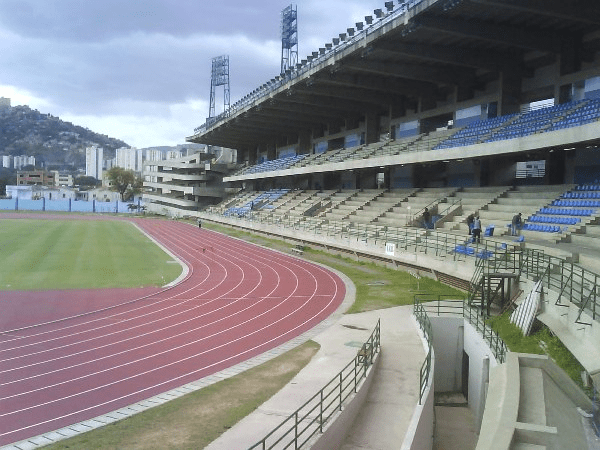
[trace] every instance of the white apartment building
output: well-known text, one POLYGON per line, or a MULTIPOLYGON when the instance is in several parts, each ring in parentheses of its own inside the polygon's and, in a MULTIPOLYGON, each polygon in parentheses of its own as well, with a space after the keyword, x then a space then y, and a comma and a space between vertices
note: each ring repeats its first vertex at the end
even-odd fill
POLYGON ((19 170, 28 165, 36 166, 35 165, 35 157, 33 156, 19 155, 21 156, 14 156, 13 159, 13 165, 14 169, 19 170))
POLYGON ((2 158, 2 167, 5 168, 11 168, 13 165, 13 159, 11 156, 7 155, 3 155, 2 158))
POLYGON ((102 180, 103 174, 103 147, 91 146, 86 148, 86 176, 90 176, 100 180, 102 180))
POLYGON ((0 97, 0 111, 6 111, 11 109, 11 100, 10 98, 0 97))
POLYGON ((185 156, 182 151, 176 150, 172 150, 167 152, 166 157, 167 160, 180 158, 183 156, 185 156))
POLYGON ((143 150, 140 150, 134 147, 130 148, 123 147, 116 150, 115 161, 115 166, 120 167, 127 170, 132 170, 135 172, 143 172, 143 150))

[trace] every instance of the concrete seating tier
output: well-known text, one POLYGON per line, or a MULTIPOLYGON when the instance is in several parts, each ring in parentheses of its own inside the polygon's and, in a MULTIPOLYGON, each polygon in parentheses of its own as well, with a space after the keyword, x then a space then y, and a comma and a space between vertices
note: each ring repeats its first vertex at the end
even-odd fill
POLYGON ((373 223, 386 212, 398 205, 410 195, 414 193, 415 189, 407 189, 405 190, 377 191, 381 193, 374 197, 360 208, 356 210, 348 218, 351 222, 358 223, 373 223))
POLYGON ((223 214, 227 208, 237 206, 241 206, 254 197, 255 193, 240 192, 235 195, 225 200, 215 207, 218 213, 223 214))
POLYGON ((321 194, 316 191, 308 191, 303 194, 299 195, 289 206, 291 207, 284 213, 291 216, 304 216, 305 212, 316 205, 317 203, 321 202, 322 198, 317 194, 321 194))
POLYGON ((512 114, 484 120, 479 120, 470 124, 465 128, 456 132, 447 139, 438 144, 434 149, 440 149, 464 146, 475 144, 480 142, 489 137, 491 133, 503 126, 509 121, 517 116, 516 114, 512 114))
POLYGON ((491 203, 478 212, 484 226, 491 224, 495 225, 496 234, 500 235, 507 234, 509 230, 508 226, 512 221, 513 216, 517 213, 521 212, 524 217, 533 216, 542 208, 550 204, 556 199, 561 197, 565 191, 572 188, 572 186, 559 185, 551 186, 519 186, 514 189, 506 192, 492 203, 491 203))
POLYGON ((407 151, 410 146, 414 144, 425 136, 423 133, 418 135, 412 136, 398 139, 390 141, 384 145, 376 149, 371 155, 371 157, 375 157, 392 155, 396 155, 404 151, 407 151))
POLYGON ((290 167, 306 157, 306 155, 294 155, 272 160, 268 160, 258 164, 246 168, 242 170, 240 174, 242 175, 265 172, 269 171, 282 170, 290 168, 290 167))
POLYGON ((440 143, 447 139, 450 135, 454 134, 458 130, 454 129, 447 129, 443 130, 438 130, 430 132, 426 134, 420 139, 409 146, 407 150, 412 151, 427 151, 435 149, 440 143))
POLYGON ((290 167, 303 167, 309 165, 311 165, 314 160, 319 157, 320 157, 321 154, 311 154, 306 156, 301 160, 297 162, 292 166, 290 167))
POLYGON ((349 156, 353 154, 357 151, 358 147, 354 147, 352 148, 343 148, 333 154, 328 156, 324 154, 324 159, 323 163, 327 162, 328 163, 341 162, 349 158, 349 156))
POLYGON ((600 252, 600 225, 588 224, 581 229, 581 234, 571 234, 570 237, 571 243, 572 243, 578 246, 592 250, 596 252, 600 252))
POLYGON ((235 206, 227 208, 222 214, 226 216, 242 216, 253 210, 259 210, 264 208, 268 209, 272 209, 271 203, 277 200, 281 197, 289 192, 289 189, 272 189, 249 198, 240 206, 235 206))
POLYGON ((379 142, 363 146, 356 150, 355 154, 349 155, 349 159, 363 159, 371 157, 377 150, 387 144, 387 140, 386 142, 379 142))
POLYGON ((357 191, 355 190, 344 190, 346 191, 336 192, 329 196, 328 201, 330 203, 330 207, 325 211, 319 214, 320 218, 328 220, 342 220, 348 216, 355 208, 344 208, 344 203, 349 199, 356 195, 357 191))
POLYGON ((272 208, 270 208, 279 212, 282 207, 290 202, 294 199, 299 195, 300 195, 302 191, 298 190, 293 191, 291 190, 285 194, 278 199, 271 203, 272 208))
POLYGON ((443 220, 435 227, 444 229, 446 231, 467 230, 466 225, 467 217, 471 214, 475 214, 481 209, 490 204, 510 189, 510 187, 473 187, 469 188, 465 188, 455 193, 453 197, 448 198, 448 203, 456 199, 460 199, 460 207, 461 213, 454 216, 448 220, 443 220))
POLYGON ((569 102, 562 104, 553 106, 529 111, 522 114, 507 125, 494 133, 486 142, 490 142, 508 139, 518 138, 545 131, 550 129, 551 123, 566 116, 573 109, 579 107, 579 103, 575 102, 569 102))
POLYGON ((558 130, 587 124, 596 121, 600 118, 600 101, 597 99, 593 99, 581 103, 578 107, 562 118, 553 123, 551 127, 552 130, 558 130))
POLYGON ((277 214, 284 214, 310 198, 315 195, 317 191, 311 190, 313 191, 300 191, 295 194, 291 199, 277 209, 277 214))

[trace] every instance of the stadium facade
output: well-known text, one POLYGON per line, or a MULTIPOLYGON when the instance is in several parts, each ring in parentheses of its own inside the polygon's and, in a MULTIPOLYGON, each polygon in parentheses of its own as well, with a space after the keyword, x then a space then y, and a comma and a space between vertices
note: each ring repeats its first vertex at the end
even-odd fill
POLYGON ((237 149, 239 163, 250 166, 304 154, 303 161, 276 170, 245 172, 226 177, 224 181, 259 189, 278 187, 324 188, 376 188, 377 173, 384 173, 384 187, 484 186, 538 182, 544 184, 593 182, 600 177, 600 160, 596 151, 598 129, 596 100, 600 95, 599 14, 597 2, 583 1, 572 4, 558 1, 528 2, 489 0, 425 0, 408 2, 375 12, 328 43, 281 76, 277 76, 245 96, 224 113, 197 128, 188 141, 237 149), (541 177, 518 178, 516 163, 544 161, 545 170, 541 177), (552 106, 537 116, 532 110, 539 106, 552 106), (337 150, 337 158, 328 157, 337 150))
MULTIPOLYGON (((210 117, 186 139, 191 142, 236 150, 237 168, 223 175, 222 182, 237 195, 210 210, 199 204, 200 216, 278 235, 295 242, 311 242, 359 258, 393 261, 396 267, 431 270, 432 275, 453 282, 467 281, 470 297, 483 311, 496 301, 502 308, 522 290, 533 290, 533 280, 543 279, 545 296, 544 319, 582 363, 596 386, 600 385, 599 279, 600 219, 600 5, 597 1, 521 0, 414 0, 387 3, 295 65, 253 90, 217 117, 210 117), (469 246, 465 239, 468 215, 479 214, 485 224, 489 244, 469 246), (519 273, 496 274, 488 262, 497 263, 502 252, 504 264, 511 257, 519 273), (507 226, 515 213, 522 211, 525 223, 519 238, 513 239, 507 226), (582 243, 592 250, 580 254, 556 244, 582 243), (499 301, 492 298, 492 290, 502 293, 499 301)), ((502 361, 469 353, 467 368, 452 360, 458 379, 468 385, 470 406, 477 412, 477 419, 490 442, 487 448, 495 448, 493 438, 503 433, 503 419, 483 420, 487 376, 502 361), (491 360, 486 370, 475 366, 491 360)), ((556 442, 556 434, 545 428, 542 442, 556 442)), ((160 206, 171 214, 181 209, 176 202, 160 206)), ((511 436, 524 437, 516 432, 522 424, 509 424, 511 436)), ((523 442, 532 444, 535 439, 526 433, 523 442)), ((505 398, 508 387, 503 386, 498 398, 505 398)))

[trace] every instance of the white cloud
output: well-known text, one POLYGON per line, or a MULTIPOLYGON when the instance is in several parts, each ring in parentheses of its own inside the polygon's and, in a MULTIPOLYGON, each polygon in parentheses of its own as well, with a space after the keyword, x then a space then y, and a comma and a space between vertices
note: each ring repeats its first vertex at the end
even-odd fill
MULTIPOLYGON (((0 79, 5 85, 0 87, 0 96, 12 98, 12 104, 23 104, 140 147, 181 143, 208 116, 211 58, 226 53, 230 58, 231 104, 277 74, 280 64, 279 18, 282 6, 269 1, 256 5, 230 3, 226 5, 227 14, 223 15, 222 5, 185 1, 174 3, 162 0, 129 3, 113 0, 83 4, 77 0, 58 0, 50 5, 41 0, 23 0, 19 2, 0 2, 0 79)), ((311 53, 383 5, 383 1, 300 0, 298 5, 299 59, 311 53)), ((223 108, 223 88, 217 88, 216 113, 223 108)))
POLYGON ((11 106, 23 105, 27 105, 31 108, 40 110, 42 112, 48 112, 48 109, 52 107, 52 103, 45 99, 36 96, 26 89, 8 85, 0 85, 0 97, 11 98, 11 106))

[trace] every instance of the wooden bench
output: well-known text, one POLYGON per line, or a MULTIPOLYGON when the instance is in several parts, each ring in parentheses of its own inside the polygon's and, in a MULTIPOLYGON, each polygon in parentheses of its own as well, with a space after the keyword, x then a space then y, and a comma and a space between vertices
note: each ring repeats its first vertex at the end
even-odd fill
POLYGON ((291 248, 291 252, 299 255, 303 255, 303 251, 304 251, 302 247, 300 246, 296 246, 291 248))

